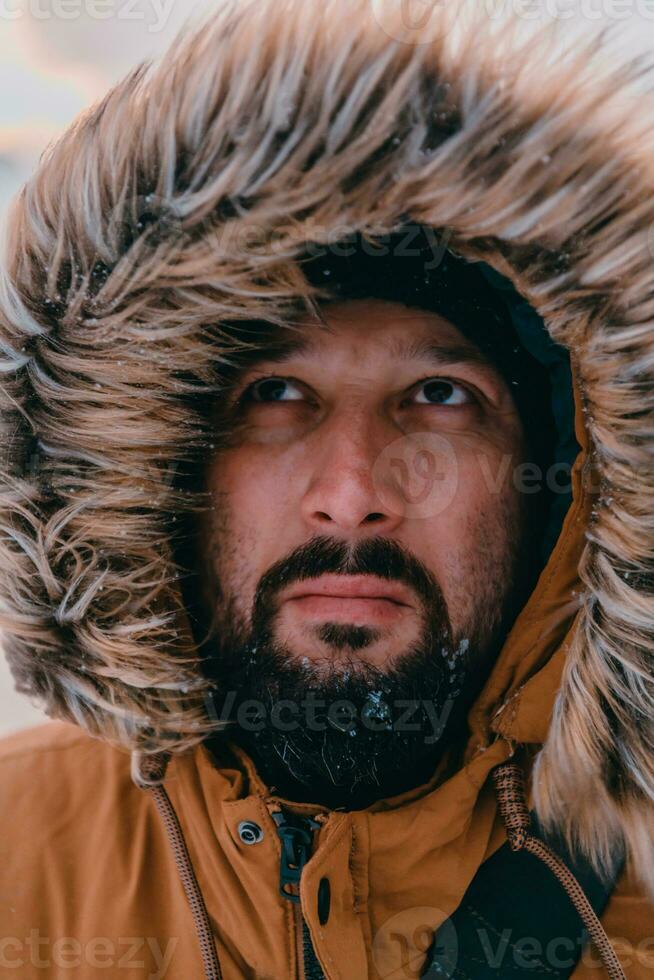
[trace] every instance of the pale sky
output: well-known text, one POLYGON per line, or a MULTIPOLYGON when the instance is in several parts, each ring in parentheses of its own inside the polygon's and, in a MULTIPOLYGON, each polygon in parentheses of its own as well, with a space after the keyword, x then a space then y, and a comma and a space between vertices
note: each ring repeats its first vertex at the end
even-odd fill
POLYGON ((185 20, 196 18, 217 5, 221 0, 0 0, 0 118, 0 216, 10 198, 31 171, 44 147, 64 129, 80 111, 97 99, 132 66, 164 49, 185 20))

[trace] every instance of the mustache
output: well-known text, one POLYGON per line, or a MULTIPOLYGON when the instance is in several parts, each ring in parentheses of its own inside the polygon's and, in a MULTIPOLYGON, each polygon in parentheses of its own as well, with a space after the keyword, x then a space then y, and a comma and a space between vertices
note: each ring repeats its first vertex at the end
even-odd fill
POLYGON ((364 539, 356 542, 349 542, 324 536, 317 536, 271 566, 261 578, 256 590, 254 602, 254 621, 260 620, 259 611, 269 611, 281 589, 298 582, 325 574, 373 574, 386 580, 400 582, 410 588, 426 607, 441 606, 443 615, 447 613, 444 597, 439 584, 426 566, 398 542, 388 538, 378 537, 364 539))

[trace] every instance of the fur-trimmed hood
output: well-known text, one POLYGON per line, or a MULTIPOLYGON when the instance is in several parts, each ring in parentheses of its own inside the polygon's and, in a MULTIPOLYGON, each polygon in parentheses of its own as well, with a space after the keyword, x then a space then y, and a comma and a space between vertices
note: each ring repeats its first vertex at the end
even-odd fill
POLYGON ((37 697, 49 712, 129 750, 184 750, 203 739, 212 722, 180 582, 176 546, 197 503, 184 482, 211 439, 200 405, 216 389, 228 339, 221 322, 255 318, 282 320, 312 293, 294 259, 305 241, 328 241, 345 229, 380 235, 410 220, 435 228, 464 257, 481 259, 509 278, 545 321, 553 338, 571 352, 585 448, 576 471, 577 505, 539 583, 542 592, 560 564, 575 552, 574 578, 539 619, 527 608, 512 631, 487 696, 476 707, 479 747, 502 731, 501 715, 527 679, 559 649, 564 661, 554 712, 534 774, 537 806, 597 859, 625 835, 640 869, 654 869, 654 505, 653 432, 654 194, 654 56, 630 60, 609 32, 565 46, 557 24, 529 33, 519 21, 490 17, 483 4, 435 4, 419 28, 402 25, 401 5, 383 0, 258 1, 226 4, 199 33, 183 37, 160 64, 135 70, 49 149, 11 211, 1 292, 2 534, 0 541, 0 626, 19 691, 37 697), (579 534, 581 472, 590 462, 598 479, 579 534), (531 636, 530 646, 516 659, 516 635, 531 636))

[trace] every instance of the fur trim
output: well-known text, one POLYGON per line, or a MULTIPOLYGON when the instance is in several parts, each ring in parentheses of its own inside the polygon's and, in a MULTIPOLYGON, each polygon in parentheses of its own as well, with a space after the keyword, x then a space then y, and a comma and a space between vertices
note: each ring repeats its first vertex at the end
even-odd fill
POLYGON ((585 590, 551 727, 535 771, 537 809, 599 861, 623 833, 654 897, 654 708, 652 697, 654 530, 653 422, 654 196, 652 121, 654 55, 629 59, 610 30, 563 47, 556 24, 528 34, 518 22, 489 16, 484 4, 435 4, 426 26, 407 32, 399 21, 400 5, 384 0, 258 0, 226 4, 201 31, 183 37, 160 64, 136 69, 50 148, 13 207, 1 293, 2 403, 0 622, 18 689, 40 699, 50 712, 128 749, 181 751, 202 740, 211 723, 181 590, 175 546, 197 501, 170 472, 191 467, 211 438, 199 404, 218 387, 219 368, 231 342, 221 322, 243 318, 282 319, 310 298, 310 290, 294 260, 305 240, 327 241, 355 229, 379 235, 413 219, 448 235, 448 245, 506 272, 575 357, 602 486, 579 571, 585 590))

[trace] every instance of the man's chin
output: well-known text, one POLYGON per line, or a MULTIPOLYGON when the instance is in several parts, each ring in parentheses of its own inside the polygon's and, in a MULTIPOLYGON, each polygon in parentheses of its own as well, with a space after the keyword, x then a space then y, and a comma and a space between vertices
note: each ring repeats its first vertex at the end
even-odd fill
POLYGON ((279 638, 283 635, 283 644, 295 664, 314 667, 322 673, 331 669, 337 672, 353 660, 379 668, 387 668, 397 663, 418 638, 417 631, 403 631, 403 635, 398 635, 398 631, 367 624, 343 621, 325 621, 307 626, 297 635, 294 631, 284 634, 282 630, 275 630, 277 646, 281 645, 279 638))

